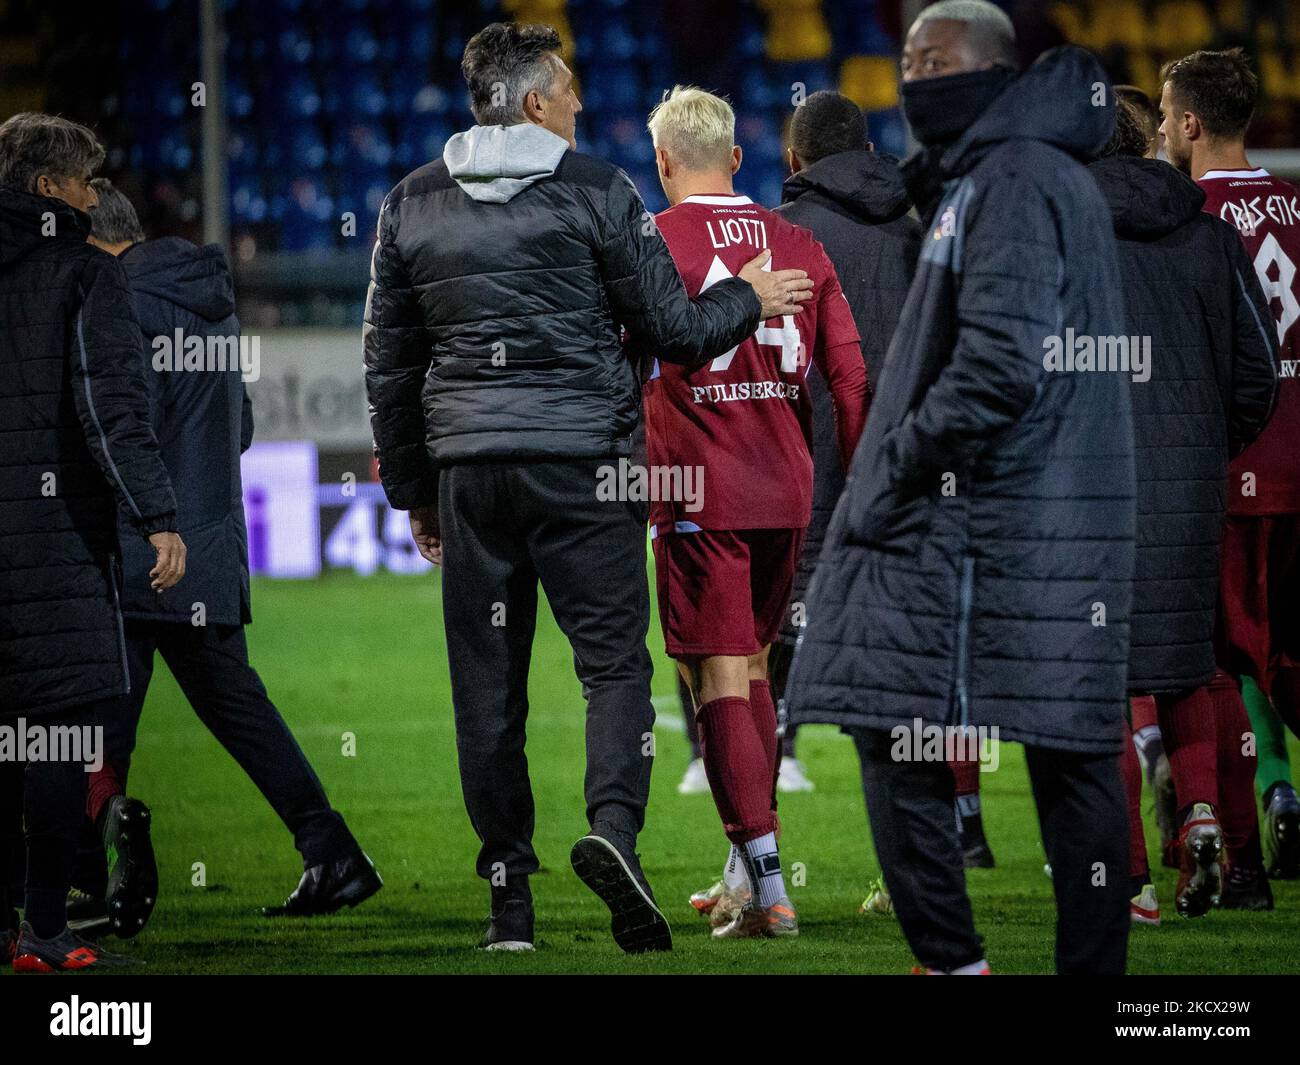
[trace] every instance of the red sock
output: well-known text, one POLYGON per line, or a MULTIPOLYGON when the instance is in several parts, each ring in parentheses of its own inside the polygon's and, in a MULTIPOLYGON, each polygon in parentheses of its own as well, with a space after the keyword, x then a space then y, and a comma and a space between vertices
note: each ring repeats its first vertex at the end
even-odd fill
POLYGON ((771 808, 774 812, 777 808, 776 785, 780 762, 781 746, 777 737, 777 715, 769 680, 751 680, 749 684, 749 700, 754 719, 764 742, 768 762, 771 768, 770 773, 772 787, 771 800, 771 808))
POLYGON ((1220 670, 1209 686, 1215 709, 1220 805, 1218 812, 1230 864, 1256 869, 1262 862, 1258 817, 1254 787, 1257 758, 1253 745, 1247 749, 1245 736, 1253 730, 1236 681, 1220 670))
POLYGON ((775 819, 771 807, 771 778, 766 745, 748 700, 737 697, 724 697, 705 704, 699 709, 698 722, 702 756, 716 805, 729 840, 739 845, 774 831, 775 819))
POLYGON ((1157 694, 1156 701, 1162 735, 1175 786, 1179 817, 1184 818, 1194 803, 1207 803, 1218 811, 1220 798, 1217 783, 1217 734, 1213 701, 1207 686, 1182 692, 1157 694))
POLYGON ((1131 729, 1135 733, 1146 727, 1159 725, 1155 698, 1151 696, 1132 696, 1129 702, 1130 707, 1131 729))
POLYGON ((1124 745, 1120 757, 1120 769, 1125 789, 1129 824, 1130 860, 1129 875, 1145 884, 1150 878, 1141 810, 1142 771, 1130 730, 1124 737, 1124 745))
POLYGON ((976 795, 980 794, 980 764, 978 760, 963 760, 952 760, 948 764, 953 774, 955 787, 955 796, 976 795))
POLYGON ((91 774, 88 782, 86 811, 91 820, 97 824, 101 812, 113 796, 124 794, 124 784, 116 768, 105 761, 100 768, 91 774))

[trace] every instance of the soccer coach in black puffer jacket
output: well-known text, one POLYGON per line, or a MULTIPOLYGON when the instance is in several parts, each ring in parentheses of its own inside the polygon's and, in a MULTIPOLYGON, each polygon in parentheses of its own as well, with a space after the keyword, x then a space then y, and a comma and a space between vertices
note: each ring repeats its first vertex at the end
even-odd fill
MULTIPOLYGON (((128 690, 116 538, 119 509, 135 535, 148 540, 157 554, 150 577, 154 592, 173 586, 184 575, 185 549, 176 530, 176 501, 150 425, 140 337, 124 273, 115 259, 86 243, 95 196, 88 183, 105 154, 90 130, 54 116, 23 112, 0 125, 0 389, 0 724, 94 726, 105 701, 128 690)), ((32 761, 0 761, 0 958, 15 957, 15 967, 32 972, 99 964, 109 959, 66 930, 66 900, 86 792, 86 766, 80 761, 32 761), (9 862, 24 821, 27 840, 26 920, 15 942, 9 862)))
POLYGON ((380 211, 364 337, 367 386, 380 475, 391 505, 411 511, 412 534, 425 557, 444 566, 442 591, 463 793, 481 847, 476 871, 492 885, 492 918, 482 946, 494 949, 532 949, 533 917, 528 879, 539 867, 531 842, 534 818, 524 747, 528 671, 539 581, 572 647, 587 703, 585 795, 591 832, 573 847, 574 870, 611 908, 615 941, 628 952, 669 948, 671 937, 633 851, 644 818, 653 744, 643 503, 618 490, 620 459, 628 455, 640 408, 638 371, 620 349, 620 324, 661 360, 702 362, 751 335, 763 318, 795 312, 812 285, 800 271, 761 271, 767 253, 691 301, 664 242, 630 180, 615 167, 574 151, 577 101, 556 33, 547 27, 494 24, 470 39, 462 62, 477 125, 449 139, 442 158, 415 171, 391 192, 380 211))
POLYGON ((1129 927, 1126 817, 1117 757, 1122 739, 1135 526, 1133 436, 1127 378, 1117 372, 1053 372, 1047 358, 1068 328, 1079 336, 1121 336, 1125 327, 1117 257, 1107 204, 1082 162, 1106 145, 1115 122, 1107 77, 1095 59, 1075 47, 1050 51, 1018 78, 1011 20, 983 0, 946 0, 923 10, 909 33, 902 64, 904 112, 925 151, 916 167, 943 190, 928 218, 917 272, 813 582, 805 629, 786 694, 793 720, 856 727, 873 836, 896 913, 917 959, 938 972, 978 972, 986 967, 965 887, 946 752, 922 745, 949 726, 984 726, 1024 745, 1057 900, 1057 968, 1063 972, 1121 972, 1129 927))

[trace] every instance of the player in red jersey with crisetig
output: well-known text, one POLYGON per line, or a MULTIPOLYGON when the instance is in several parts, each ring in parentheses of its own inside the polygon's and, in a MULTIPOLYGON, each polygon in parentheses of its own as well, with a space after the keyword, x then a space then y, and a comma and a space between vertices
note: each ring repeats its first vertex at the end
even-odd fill
POLYGON ((695 294, 736 272, 758 252, 770 251, 770 268, 800 267, 815 281, 814 296, 797 315, 764 322, 752 337, 697 368, 655 362, 644 393, 647 458, 652 472, 699 470, 703 490, 688 498, 652 500, 650 510, 660 612, 667 648, 692 689, 706 774, 732 848, 731 905, 712 933, 719 938, 797 935, 797 918, 786 892, 778 854, 774 789, 777 760, 777 720, 767 676, 767 652, 783 621, 811 503, 810 405, 804 381, 811 358, 823 373, 833 397, 841 456, 847 465, 865 421, 869 394, 859 336, 832 264, 813 236, 733 191, 732 179, 742 160, 734 139, 734 112, 724 100, 698 89, 678 87, 654 110, 649 121, 660 178, 671 207, 656 219, 689 292, 695 294))
MULTIPOLYGON (((1231 463, 1221 568, 1219 664, 1243 682, 1256 737, 1266 818, 1264 836, 1272 876, 1300 877, 1300 812, 1273 707, 1294 731, 1300 731, 1300 466, 1294 450, 1300 435, 1300 382, 1295 375, 1300 354, 1300 191, 1250 163, 1243 144, 1258 95, 1258 82, 1240 48, 1220 52, 1200 51, 1168 65, 1162 73, 1162 138, 1169 161, 1192 177, 1206 193, 1205 210, 1236 225, 1275 318, 1281 363, 1277 406, 1269 426, 1231 463)), ((1241 746, 1241 733, 1252 728, 1234 708, 1230 685, 1215 714, 1234 717, 1228 729, 1220 719, 1220 760, 1225 745, 1241 746)), ((1225 906, 1242 890, 1230 867, 1224 891, 1225 906)), ((1253 814, 1254 802, 1240 797, 1243 814, 1253 814)))

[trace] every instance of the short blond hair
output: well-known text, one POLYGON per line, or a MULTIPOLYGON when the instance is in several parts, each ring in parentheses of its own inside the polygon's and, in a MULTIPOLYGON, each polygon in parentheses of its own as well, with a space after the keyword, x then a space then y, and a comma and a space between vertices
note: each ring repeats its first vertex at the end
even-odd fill
POLYGON ((702 171, 729 167, 735 140, 735 117, 733 109, 725 99, 696 87, 685 87, 678 85, 651 111, 647 126, 656 148, 663 148, 682 166, 689 170, 702 171))

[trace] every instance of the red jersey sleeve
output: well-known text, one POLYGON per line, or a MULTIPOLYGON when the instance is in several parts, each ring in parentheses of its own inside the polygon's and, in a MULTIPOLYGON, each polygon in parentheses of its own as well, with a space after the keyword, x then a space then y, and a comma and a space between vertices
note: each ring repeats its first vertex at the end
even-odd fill
POLYGON ((832 400, 838 441, 844 471, 848 470, 859 438, 864 428, 870 400, 870 389, 858 330, 834 268, 819 244, 816 250, 823 266, 818 288, 817 330, 812 359, 826 381, 832 400))

